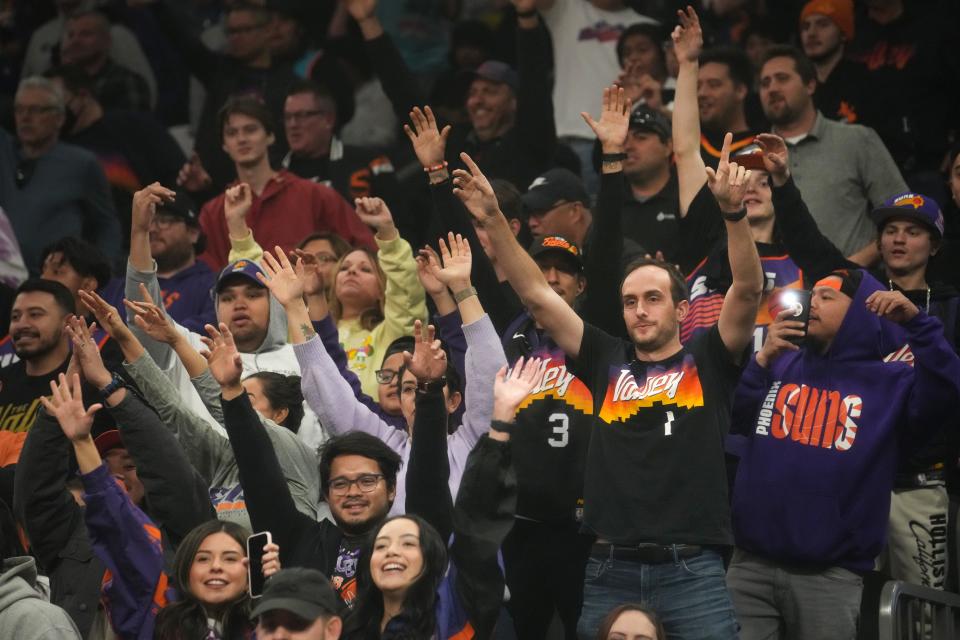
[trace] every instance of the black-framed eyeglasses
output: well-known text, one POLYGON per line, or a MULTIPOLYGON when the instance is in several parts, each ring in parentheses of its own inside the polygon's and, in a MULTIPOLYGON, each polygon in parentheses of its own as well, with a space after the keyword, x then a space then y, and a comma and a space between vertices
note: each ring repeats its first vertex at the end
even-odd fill
POLYGON ((397 370, 387 369, 380 369, 375 372, 377 382, 380 384, 389 384, 394 381, 399 373, 397 370))
POLYGON ((384 474, 363 474, 352 480, 344 477, 335 478, 329 481, 329 489, 332 494, 339 495, 343 495, 347 493, 352 485, 356 484, 359 490, 364 493, 369 493, 375 490, 378 485, 380 480, 384 478, 384 474))

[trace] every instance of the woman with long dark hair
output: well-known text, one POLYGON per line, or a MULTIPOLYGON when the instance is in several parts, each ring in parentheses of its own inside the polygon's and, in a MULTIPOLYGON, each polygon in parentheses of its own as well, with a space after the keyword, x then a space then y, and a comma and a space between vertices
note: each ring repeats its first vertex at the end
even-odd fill
POLYGON ((618 606, 611 610, 601 622, 598 631, 597 640, 667 640, 665 630, 659 617, 653 609, 643 604, 626 603, 618 606))
MULTIPOLYGON (((499 611, 503 588, 503 577, 497 562, 497 551, 510 529, 516 504, 516 480, 510 458, 509 439, 517 406, 543 377, 539 360, 534 359, 506 374, 506 366, 496 375, 494 412, 490 432, 478 442, 468 458, 455 509, 458 517, 452 518, 408 498, 408 514, 386 519, 370 536, 361 552, 358 574, 358 596, 353 610, 345 622, 343 637, 349 640, 449 639, 457 637, 490 638, 499 611), (453 539, 448 556, 445 537, 425 518, 415 513, 423 513, 442 530, 452 522, 453 539)), ((425 444, 442 467, 446 439, 442 421, 437 420, 434 429, 418 420, 414 441, 418 447, 425 444), (432 432, 425 443, 423 437, 426 430, 432 432)), ((419 392, 417 412, 428 410, 427 403, 440 404, 443 396, 433 390, 419 392)), ((420 473, 421 458, 412 453, 409 474, 420 473)), ((410 367, 416 370, 419 353, 415 352, 410 367)))

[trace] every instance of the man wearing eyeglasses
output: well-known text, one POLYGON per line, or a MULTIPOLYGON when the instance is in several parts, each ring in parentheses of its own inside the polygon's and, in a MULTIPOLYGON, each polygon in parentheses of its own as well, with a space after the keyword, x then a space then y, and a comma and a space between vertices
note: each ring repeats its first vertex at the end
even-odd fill
POLYGON ((336 100, 329 88, 307 79, 294 84, 286 98, 283 115, 285 136, 290 150, 282 160, 282 166, 300 177, 331 187, 349 201, 359 197, 381 197, 395 214, 402 201, 393 165, 387 156, 344 144, 337 134, 341 127, 336 100))
POLYGON ((86 150, 60 142, 59 132, 64 120, 65 109, 62 92, 48 80, 36 76, 22 80, 15 96, 14 107, 18 145, 4 132, 0 131, 0 166, 14 168, 0 172, 0 204, 7 213, 21 248, 25 264, 32 274, 38 274, 40 269, 40 253, 47 244, 66 236, 81 237, 98 246, 109 259, 116 259, 121 253, 120 225, 114 209, 106 178, 96 158, 86 150))

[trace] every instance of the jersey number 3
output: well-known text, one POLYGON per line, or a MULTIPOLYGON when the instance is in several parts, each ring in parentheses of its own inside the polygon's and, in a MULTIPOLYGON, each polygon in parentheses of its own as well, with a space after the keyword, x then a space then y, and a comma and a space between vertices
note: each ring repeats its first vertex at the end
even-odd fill
POLYGON ((553 435, 546 441, 551 447, 560 448, 566 447, 569 442, 569 418, 566 414, 560 413, 554 413, 549 416, 548 421, 552 426, 553 435))

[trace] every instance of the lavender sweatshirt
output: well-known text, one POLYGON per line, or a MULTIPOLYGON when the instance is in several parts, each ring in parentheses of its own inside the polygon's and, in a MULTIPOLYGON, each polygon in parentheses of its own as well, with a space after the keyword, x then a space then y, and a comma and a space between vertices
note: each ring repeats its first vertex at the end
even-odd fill
MULTIPOLYGON (((308 404, 332 436, 354 431, 361 431, 378 437, 400 455, 403 465, 397 479, 397 494, 390 513, 394 515, 405 513, 405 474, 410 448, 410 438, 408 434, 387 423, 356 398, 352 388, 344 378, 318 337, 314 336, 308 342, 292 345, 301 369, 303 394, 308 404)), ((462 325, 468 346, 465 359, 465 378, 464 401, 466 405, 463 422, 455 432, 448 437, 448 455, 450 466, 449 484, 451 493, 455 501, 468 456, 482 434, 487 432, 492 416, 494 399, 493 389, 496 373, 507 363, 499 337, 488 315, 484 315, 474 323, 462 325)))

